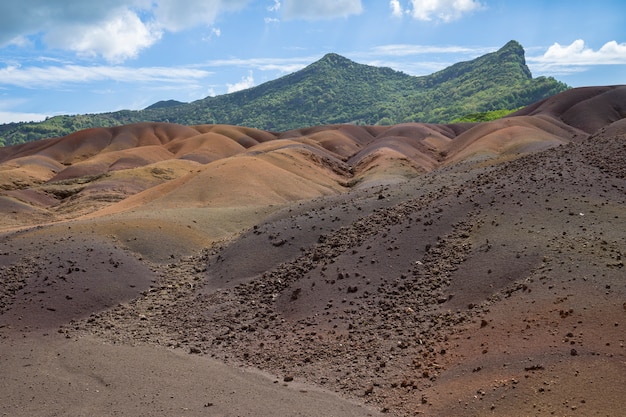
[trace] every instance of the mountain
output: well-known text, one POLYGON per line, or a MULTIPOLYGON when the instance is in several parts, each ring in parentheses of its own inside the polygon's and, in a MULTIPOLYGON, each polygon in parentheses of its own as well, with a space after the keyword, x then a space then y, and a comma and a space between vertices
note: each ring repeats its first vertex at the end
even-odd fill
POLYGON ((498 51, 467 62, 459 63, 429 76, 415 77, 386 68, 380 68, 359 64, 335 54, 330 54, 300 71, 251 89, 223 96, 208 98, 194 104, 188 109, 178 108, 180 112, 190 110, 188 124, 197 112, 206 112, 213 121, 280 131, 307 126, 341 123, 350 123, 371 125, 416 122, 444 123, 466 114, 501 109, 516 109, 565 90, 566 86, 553 79, 541 77, 533 79, 525 63, 524 50, 519 43, 512 41, 498 51))
POLYGON ((165 101, 160 101, 149 106, 144 109, 145 110, 152 110, 156 109, 173 107, 185 104, 185 103, 175 100, 163 100, 165 101))
POLYGON ((0 126, 0 140, 6 145, 48 137, 61 136, 90 127, 106 127, 148 121, 192 125, 212 123, 244 126, 267 130, 282 131, 310 126, 343 123, 370 125, 388 125, 407 122, 445 123, 468 114, 503 109, 514 110, 565 90, 568 86, 551 78, 541 77, 533 78, 525 62, 524 48, 517 42, 511 41, 499 50, 467 62, 462 62, 428 76, 415 77, 390 69, 359 64, 339 55, 331 53, 301 70, 255 87, 234 93, 207 98, 186 104, 175 102, 160 102, 143 110, 76 116, 59 116, 40 123, 23 123, 0 126))

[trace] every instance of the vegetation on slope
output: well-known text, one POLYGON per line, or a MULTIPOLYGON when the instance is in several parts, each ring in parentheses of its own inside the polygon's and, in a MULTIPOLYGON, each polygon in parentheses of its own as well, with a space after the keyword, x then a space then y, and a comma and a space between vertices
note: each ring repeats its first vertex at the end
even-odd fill
POLYGON ((387 68, 381 68, 356 63, 337 54, 328 54, 318 61, 297 72, 243 91, 207 98, 186 104, 170 101, 160 102, 143 110, 75 116, 57 116, 40 123, 19 123, 0 126, 0 140, 8 145, 53 136, 59 136, 89 127, 118 125, 146 121, 170 122, 190 125, 220 123, 253 127, 268 130, 280 131, 316 125, 343 123, 369 124, 393 124, 405 122, 447 123, 469 114, 482 113, 505 109, 516 109, 568 89, 568 86, 550 77, 533 78, 525 62, 524 50, 519 43, 512 41, 499 50, 470 61, 458 63, 428 76, 415 77, 387 68))
POLYGON ((499 119, 504 117, 522 108, 522 107, 516 109, 506 109, 496 110, 485 112, 472 113, 455 119, 450 122, 453 123, 474 123, 487 122, 499 119))

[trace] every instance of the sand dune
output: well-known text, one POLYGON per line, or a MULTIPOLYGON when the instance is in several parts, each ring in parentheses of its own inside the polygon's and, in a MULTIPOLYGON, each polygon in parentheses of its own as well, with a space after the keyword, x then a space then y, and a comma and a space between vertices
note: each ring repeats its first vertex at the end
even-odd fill
POLYGON ((525 115, 546 115, 556 118, 573 127, 584 131, 590 135, 602 127, 626 117, 626 108, 623 98, 626 90, 626 86, 608 86, 606 87, 589 87, 573 89, 549 98, 527 107, 510 116, 525 115))
POLYGON ((173 154, 176 158, 192 160, 202 163, 207 163, 243 152, 246 148, 234 140, 225 136, 211 132, 206 133, 183 139, 175 139, 166 146, 166 149, 173 154))
POLYGON ((318 174, 311 163, 301 158, 294 157, 287 153, 277 155, 273 153, 262 157, 248 156, 240 156, 229 160, 219 161, 209 168, 202 169, 198 172, 164 184, 136 195, 120 203, 120 207, 111 207, 112 211, 151 204, 166 207, 221 207, 226 206, 279 204, 284 202, 317 197, 340 189, 340 186, 325 175, 318 174))
POLYGON ((68 136, 0 149, 0 320, 0 412, 9 415, 141 414, 228 415, 432 415, 619 415, 626 406, 624 268, 626 217, 626 86, 575 89, 543 101, 500 120, 480 124, 368 126, 332 125, 276 133, 226 125, 185 126, 149 123, 78 132, 68 136))
POLYGON ((495 158, 512 154, 523 154, 563 144, 569 142, 573 134, 571 128, 563 127, 539 117, 530 118, 523 116, 512 118, 507 118, 475 126, 462 134, 449 143, 445 151, 447 156, 446 164, 461 162, 469 158, 495 158))
POLYGON ((143 168, 160 170, 157 165, 176 160, 186 160, 200 164, 203 168, 184 172, 191 177, 168 185, 164 183, 178 178, 180 173, 164 181, 146 181, 137 176, 138 186, 132 186, 130 177, 123 187, 109 194, 110 204, 138 193, 145 193, 112 210, 117 211, 122 207, 136 207, 178 187, 197 187, 204 183, 209 190, 191 191, 175 190, 182 197, 171 197, 172 201, 190 199, 192 205, 202 204, 213 205, 237 204, 239 196, 265 204, 277 204, 341 191, 342 187, 394 183, 459 162, 507 159, 583 138, 623 117, 624 87, 597 87, 572 90, 528 107, 507 118, 479 125, 435 125, 412 123, 393 126, 359 126, 341 125, 312 127, 278 134, 248 128, 222 125, 184 126, 161 123, 145 123, 112 128, 89 129, 64 137, 0 149, 0 186, 6 190, 30 188, 57 195, 57 203, 51 202, 50 207, 67 206, 67 198, 71 197, 73 210, 63 210, 63 219, 73 211, 78 215, 102 209, 108 197, 103 196, 101 204, 94 204, 94 194, 88 191, 114 188, 109 175, 114 172, 143 168), (245 181, 232 180, 240 169, 245 181), (284 150, 283 157, 262 156, 284 150), (85 209, 78 209, 81 198, 85 200, 85 209), (293 161, 286 157, 284 152, 292 153, 293 161), (158 185, 158 189, 148 192, 149 187, 158 185))

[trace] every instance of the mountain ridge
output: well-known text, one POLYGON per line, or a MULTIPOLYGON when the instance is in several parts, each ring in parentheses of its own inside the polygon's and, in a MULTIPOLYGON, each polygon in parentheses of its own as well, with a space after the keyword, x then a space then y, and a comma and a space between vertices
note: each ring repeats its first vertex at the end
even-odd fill
POLYGON ((523 47, 517 41, 511 41, 497 51, 469 61, 460 62, 431 75, 416 77, 388 68, 360 64, 335 53, 327 54, 319 60, 298 71, 245 90, 223 95, 201 99, 190 103, 171 105, 172 101, 157 102, 144 110, 70 116, 57 116, 40 123, 25 123, 0 126, 0 143, 7 145, 44 138, 64 135, 90 127, 106 127, 141 122, 169 122, 187 125, 210 124, 225 124, 251 127, 264 130, 281 131, 326 124, 347 123, 366 125, 388 125, 407 122, 445 123, 468 114, 502 109, 513 110, 566 90, 568 86, 550 77, 533 78, 525 62, 523 47))
POLYGON ((188 104, 177 100, 169 99, 171 100, 162 100, 155 103, 145 108, 144 110, 150 110, 154 109, 163 108, 173 107, 175 106, 188 104))

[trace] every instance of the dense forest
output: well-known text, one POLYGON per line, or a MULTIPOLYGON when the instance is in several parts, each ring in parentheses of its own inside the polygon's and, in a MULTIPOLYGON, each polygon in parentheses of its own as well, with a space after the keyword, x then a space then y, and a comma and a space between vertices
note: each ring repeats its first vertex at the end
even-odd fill
POLYGON ((565 90, 568 86, 550 77, 533 78, 526 64, 524 49, 517 41, 511 41, 499 50, 467 62, 461 62, 427 76, 416 77, 390 69, 359 64, 337 54, 328 54, 318 61, 299 71, 249 89, 229 94, 206 98, 190 103, 182 103, 171 100, 161 101, 143 110, 84 115, 56 116, 39 123, 16 123, 0 125, 0 145, 9 145, 50 137, 62 136, 78 130, 93 127, 106 127, 146 121, 168 122, 190 125, 220 123, 253 127, 266 130, 281 131, 309 126, 342 123, 391 125, 406 122, 448 123, 455 121, 482 121, 500 117, 514 110, 565 90))

